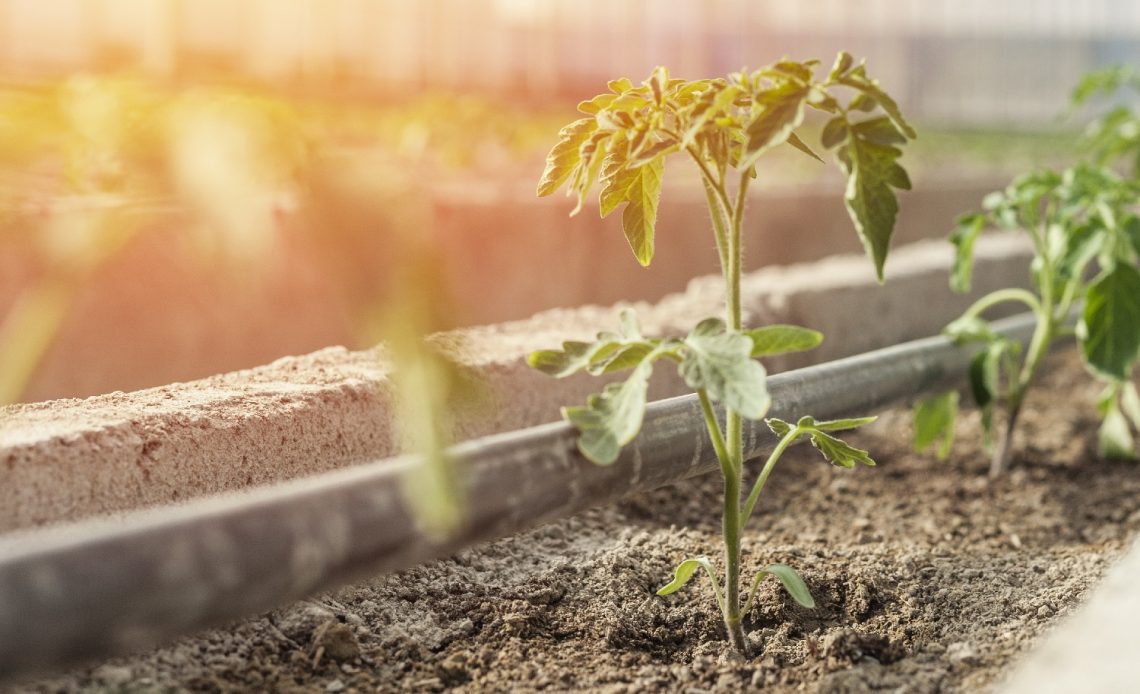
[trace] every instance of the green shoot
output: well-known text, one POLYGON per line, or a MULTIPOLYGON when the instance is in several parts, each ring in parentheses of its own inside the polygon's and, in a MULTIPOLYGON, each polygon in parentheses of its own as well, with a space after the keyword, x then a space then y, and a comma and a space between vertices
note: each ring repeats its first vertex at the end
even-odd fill
MULTIPOLYGON (((540 197, 564 188, 578 200, 572 214, 579 213, 595 183, 600 188, 599 208, 603 218, 622 207, 622 230, 638 263, 648 266, 654 256, 656 218, 666 160, 675 153, 692 160, 702 179, 726 290, 726 317, 704 319, 685 338, 645 338, 632 311, 623 313, 621 332, 601 332, 593 343, 566 342, 561 349, 535 352, 529 364, 557 378, 583 371, 597 375, 628 371, 626 380, 609 384, 581 406, 563 408, 564 417, 579 430, 578 448, 586 458, 600 465, 613 464, 639 431, 645 411, 648 383, 656 361, 675 362, 681 376, 698 396, 724 480, 724 580, 722 589, 712 562, 704 557, 684 560, 661 596, 679 590, 702 567, 711 579, 731 644, 746 654, 741 605, 741 533, 777 460, 789 445, 806 437, 836 466, 874 465, 867 452, 850 446, 829 432, 853 428, 871 420, 819 422, 805 416, 793 426, 772 419, 769 423, 781 439, 744 500, 742 418, 763 419, 770 406, 765 367, 756 358, 815 348, 823 335, 803 327, 783 325, 746 329, 742 323, 740 292, 743 223, 749 188, 757 174, 757 163, 767 151, 786 144, 821 162, 819 155, 795 133, 811 110, 827 115, 819 146, 833 150, 847 181, 843 200, 881 282, 898 208, 895 189, 910 189, 909 177, 899 163, 901 145, 916 135, 893 100, 847 53, 841 53, 823 78, 815 75, 820 63, 784 60, 752 72, 742 71, 722 79, 680 80, 659 67, 639 86, 625 78, 609 82, 609 91, 579 104, 583 117, 562 128, 537 188, 540 197), (721 427, 715 405, 725 409, 725 426, 721 427)), ((759 573, 753 585, 767 575, 776 576, 799 604, 814 605, 806 585, 794 570, 783 564, 771 564, 759 573)))

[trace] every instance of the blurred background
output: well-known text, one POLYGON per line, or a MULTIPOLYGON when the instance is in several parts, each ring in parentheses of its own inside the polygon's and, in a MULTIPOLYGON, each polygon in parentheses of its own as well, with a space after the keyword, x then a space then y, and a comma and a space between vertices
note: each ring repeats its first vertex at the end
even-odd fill
MULTIPOLYGON (((549 307, 658 298, 717 268, 699 181, 679 158, 667 168, 654 265, 641 270, 628 251, 617 219, 600 220, 594 207, 571 219, 566 198, 535 199, 534 188, 559 127, 576 117, 574 106, 620 75, 639 81, 660 63, 682 78, 710 77, 788 57, 832 60, 840 48, 862 58, 918 127, 919 139, 904 158, 916 188, 903 196, 896 243, 944 237, 954 217, 1028 165, 1069 161, 1085 117, 1066 113, 1068 94, 1083 73, 1116 64, 1140 65, 1140 3, 1130 0, 812 0, 282 0, 0 0, 0 404, 141 388, 255 365, 332 345, 366 347, 378 340, 386 305, 415 305, 427 330, 519 319, 549 307)), ((844 211, 839 173, 790 150, 764 160, 751 207, 746 270, 860 249, 844 211)))

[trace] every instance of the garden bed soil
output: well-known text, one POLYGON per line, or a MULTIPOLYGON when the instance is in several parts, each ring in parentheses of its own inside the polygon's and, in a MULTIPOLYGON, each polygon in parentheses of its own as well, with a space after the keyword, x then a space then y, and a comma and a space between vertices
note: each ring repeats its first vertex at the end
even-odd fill
POLYGON ((112 661, 4 691, 444 691, 742 692, 762 687, 767 691, 980 691, 1000 683, 1012 664, 1085 595, 1140 528, 1140 475, 1134 463, 1095 459, 1097 389, 1071 350, 1053 357, 1023 416, 1013 469, 1002 479, 989 482, 976 411, 965 414, 950 461, 911 453, 909 412, 893 410, 851 441, 871 450, 880 466, 849 471, 830 467, 807 446, 794 448, 774 473, 744 538, 746 568, 782 561, 798 567, 818 603, 814 611, 798 607, 772 579, 763 584, 744 626, 756 654, 749 660, 729 655, 708 583, 705 579, 666 599, 653 595, 681 559, 700 554, 719 555, 720 480, 714 475, 688 481, 458 554, 451 558, 350 587, 193 637, 141 656, 112 661))

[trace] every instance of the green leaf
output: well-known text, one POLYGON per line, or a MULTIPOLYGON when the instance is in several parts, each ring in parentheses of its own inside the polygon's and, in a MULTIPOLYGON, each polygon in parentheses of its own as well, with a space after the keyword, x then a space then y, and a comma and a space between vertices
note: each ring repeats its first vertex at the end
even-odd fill
POLYGON ((623 213, 623 229, 634 255, 643 266, 649 265, 654 251, 654 233, 664 165, 664 156, 659 156, 646 164, 631 168, 623 148, 615 148, 607 156, 601 175, 600 211, 603 218, 623 203, 627 204, 623 213))
POLYGON ((788 135, 787 144, 804 153, 816 160, 822 163, 825 163, 823 159, 813 150, 794 132, 793 132, 788 135))
POLYGON ((746 142, 739 166, 741 170, 750 168, 765 151, 786 141, 791 133, 803 121, 804 103, 810 91, 808 85, 794 81, 789 81, 775 86, 763 91, 757 95, 756 100, 759 109, 753 116, 746 129, 746 142))
POLYGON ((769 418, 764 420, 767 425, 777 437, 781 439, 788 435, 792 431, 794 427, 789 423, 777 418, 769 418))
POLYGON ((883 110, 900 131, 911 139, 916 138, 916 132, 904 118, 897 104, 881 87, 878 81, 868 78, 861 65, 843 77, 838 80, 840 83, 858 90, 875 101, 883 110))
POLYGON ((781 324, 776 324, 744 331, 745 335, 752 340, 751 357, 756 358, 809 350, 818 346, 823 341, 823 334, 817 331, 793 325, 781 324))
POLYGON ((828 121, 824 127, 821 136, 821 143, 824 148, 831 149, 845 140, 848 135, 847 123, 844 117, 838 116, 828 121))
MULTIPOLYGON (((815 602, 806 584, 797 572, 787 564, 779 563, 772 563, 756 574, 752 584, 753 594, 756 587, 763 579, 769 575, 776 577, 781 583, 789 595, 800 605, 810 609, 816 607, 815 602)), ((751 594, 747 602, 751 603, 751 594)))
POLYGON ((821 431, 840 431, 854 429, 871 423, 877 420, 876 416, 869 417, 849 418, 834 420, 817 421, 810 417, 802 417, 796 425, 802 428, 809 428, 821 431))
POLYGON ((724 323, 718 319, 705 319, 682 341, 685 347, 679 373, 693 390, 705 390, 711 398, 744 417, 758 420, 768 411, 771 401, 766 385, 766 371, 760 363, 751 358, 753 343, 747 335, 736 331, 725 331, 724 323))
POLYGON ((875 144, 886 145, 903 144, 908 140, 896 127, 889 118, 884 116, 856 123, 850 125, 850 129, 861 139, 875 144))
POLYGON ((599 465, 609 465, 616 461, 623 446, 630 442, 639 432, 644 415, 649 377, 652 371, 653 362, 668 352, 668 347, 660 346, 645 356, 624 382, 608 384, 600 394, 591 395, 584 407, 563 407, 563 416, 579 430, 578 449, 586 458, 599 465))
POLYGON ((1113 380, 1122 381, 1128 380, 1132 368, 1140 354, 1140 274, 1135 267, 1120 262, 1110 271, 1104 272, 1089 286, 1084 310, 1077 332, 1086 364, 1096 373, 1113 380))
POLYGON ((562 128, 558 135, 559 141, 551 150, 546 159, 546 166, 538 185, 537 192, 538 197, 549 195, 558 189, 572 174, 580 161, 580 147, 597 128, 597 120, 591 117, 577 120, 562 128))
POLYGON ((556 378, 563 378, 588 367, 593 356, 599 351, 615 344, 611 342, 588 343, 577 341, 565 341, 562 346, 562 350, 539 350, 528 355, 527 360, 529 366, 556 378))
POLYGON ((689 582, 698 569, 704 569, 715 585, 717 579, 711 562, 708 557, 703 556, 684 560, 677 566, 673 580, 655 593, 659 596, 667 596, 677 591, 689 582))
POLYGON ((854 63, 853 57, 845 51, 840 51, 837 56, 832 68, 827 78, 829 82, 834 82, 840 77, 848 72, 854 63))
POLYGON ((970 291, 974 261, 974 246, 985 225, 986 217, 980 214, 961 216, 949 239, 956 249, 950 277, 950 286, 953 291, 962 293, 970 291))
POLYGON ((872 143, 851 134, 838 152, 849 176, 845 197, 846 205, 853 223, 869 255, 873 260, 879 281, 883 281, 883 270, 898 211, 898 202, 891 187, 905 188, 909 183, 897 162, 902 152, 893 146, 872 143))
POLYGON ((921 453, 933 444, 937 444, 936 457, 940 460, 947 459, 951 450, 955 434, 955 420, 958 412, 959 394, 955 389, 919 402, 914 408, 914 449, 921 453))
POLYGON ((875 462, 869 455, 868 451, 856 448, 837 438, 815 428, 809 432, 812 445, 818 449, 828 461, 835 465, 849 469, 854 467, 856 463, 862 463, 869 466, 875 466, 875 462))
POLYGON ((1098 432, 1098 452, 1103 458, 1133 460, 1137 458, 1133 436, 1129 428, 1128 421, 1113 400, 1112 405, 1104 416, 1098 432))
POLYGON ((707 91, 703 92, 688 112, 688 124, 682 138, 682 147, 687 147, 695 141, 698 133, 713 119, 717 118, 729 110, 735 100, 743 91, 737 86, 721 82, 711 83, 707 91))

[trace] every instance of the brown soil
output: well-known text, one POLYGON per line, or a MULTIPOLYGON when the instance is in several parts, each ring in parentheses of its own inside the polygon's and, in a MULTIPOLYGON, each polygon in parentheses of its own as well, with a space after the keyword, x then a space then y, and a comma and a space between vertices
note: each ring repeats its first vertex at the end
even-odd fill
POLYGON ((1023 419, 1013 471, 997 482, 988 482, 975 412, 966 414, 951 461, 941 462, 909 452, 909 413, 892 411, 854 440, 874 453, 879 468, 850 471, 831 468, 806 448, 791 452, 773 476, 745 538, 747 567, 780 560, 798 567, 819 603, 814 611, 798 607, 771 580, 763 584, 745 626, 756 656, 748 660, 730 658, 708 584, 704 581, 666 599, 653 595, 681 558, 718 553, 720 480, 713 476, 670 487, 389 577, 382 577, 139 655, 23 686, 20 691, 468 691, 741 692, 762 687, 770 691, 977 691, 994 685, 1051 624, 1075 607, 1140 526, 1140 478, 1133 463, 1095 460, 1095 383, 1089 382, 1073 353, 1055 356, 1023 419))

